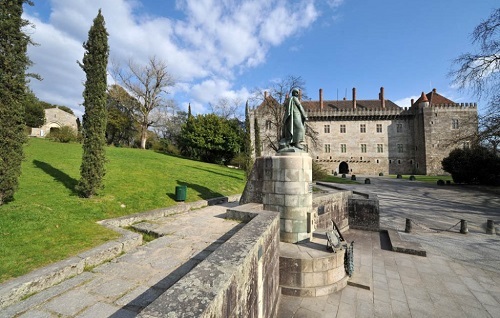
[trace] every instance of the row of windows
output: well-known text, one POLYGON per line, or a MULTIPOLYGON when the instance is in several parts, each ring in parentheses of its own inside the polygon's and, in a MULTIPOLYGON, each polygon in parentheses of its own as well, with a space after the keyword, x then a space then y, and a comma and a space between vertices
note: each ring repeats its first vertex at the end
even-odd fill
MULTIPOLYGON (((376 132, 378 133, 382 133, 383 131, 383 129, 382 124, 376 124, 376 132)), ((403 131, 403 124, 396 124, 396 130, 399 134, 400 133, 403 131)), ((347 132, 346 125, 344 124, 340 124, 340 133, 345 133, 347 132)), ((360 124, 360 133, 366 133, 366 124, 360 124)), ((330 133, 330 126, 329 124, 325 124, 324 127, 324 133, 330 133)))
MULTIPOLYGON (((384 145, 382 144, 378 144, 377 143, 376 148, 377 153, 383 153, 384 151, 384 145)), ((326 153, 330 153, 332 149, 330 144, 324 144, 324 152, 326 153)), ((340 152, 342 153, 346 153, 347 151, 347 144, 340 144, 340 152)), ((402 144, 397 144, 397 152, 399 153, 403 153, 404 151, 404 145, 402 144)), ((360 148, 362 154, 367 152, 367 144, 360 144, 360 148)))

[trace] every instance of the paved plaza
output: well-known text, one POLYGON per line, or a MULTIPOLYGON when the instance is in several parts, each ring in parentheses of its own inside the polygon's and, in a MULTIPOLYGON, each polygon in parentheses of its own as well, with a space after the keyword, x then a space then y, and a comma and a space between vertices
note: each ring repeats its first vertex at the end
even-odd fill
MULTIPOLYGON (((500 225, 500 194, 481 191, 474 187, 440 186, 381 177, 371 177, 371 184, 343 185, 346 189, 377 194, 380 201, 381 228, 404 230, 406 217, 415 221, 412 234, 399 234, 403 240, 419 243, 427 253, 427 257, 391 252, 385 233, 350 230, 344 235, 348 241, 354 240, 355 271, 351 284, 340 292, 327 296, 313 298, 281 297, 278 316, 284 318, 313 317, 500 317, 500 236, 485 234, 486 220, 491 219, 500 225), (452 227, 462 219, 468 220, 469 234, 459 234, 459 226, 452 227)), ((139 247, 132 251, 8 307, 0 309, 0 317, 133 317, 208 255, 241 227, 241 223, 224 219, 225 209, 237 203, 226 203, 156 220, 148 225, 164 236, 139 247)))

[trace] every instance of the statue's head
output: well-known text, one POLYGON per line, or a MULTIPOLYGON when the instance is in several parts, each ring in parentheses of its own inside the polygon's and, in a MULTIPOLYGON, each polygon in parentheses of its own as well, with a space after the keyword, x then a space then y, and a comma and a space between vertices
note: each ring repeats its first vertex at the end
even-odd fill
POLYGON ((299 96, 299 90, 297 88, 293 88, 292 91, 292 96, 299 96))

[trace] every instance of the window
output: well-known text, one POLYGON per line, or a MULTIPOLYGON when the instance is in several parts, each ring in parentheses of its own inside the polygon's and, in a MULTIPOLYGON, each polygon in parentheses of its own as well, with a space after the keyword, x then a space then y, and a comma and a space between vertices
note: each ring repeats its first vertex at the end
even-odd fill
POLYGON ((396 128, 397 133, 401 133, 403 129, 403 124, 398 124, 397 123, 396 128))
POLYGON ((342 124, 340 126, 340 133, 346 133, 346 125, 342 124))
POLYGON ((324 133, 330 133, 330 125, 324 125, 324 133))
POLYGON ((366 124, 360 124, 360 133, 366 133, 366 124))
POLYGON ((383 153, 383 144, 377 144, 377 153, 383 153))
POLYGON ((330 149, 330 144, 326 144, 324 145, 325 153, 330 153, 331 147, 330 149))
POLYGON ((378 133, 382 133, 382 124, 377 124, 376 127, 376 132, 378 133))
POLYGON ((397 147, 398 153, 403 153, 404 151, 404 149, 403 144, 397 144, 397 147))
POLYGON ((398 164, 401 164, 401 160, 399 158, 397 161, 398 164))
POLYGON ((272 122, 269 120, 267 120, 265 125, 266 129, 267 130, 273 129, 272 128, 272 122))
POLYGON ((340 144, 341 152, 342 153, 346 153, 346 144, 340 144))
POLYGON ((364 144, 359 145, 361 146, 361 151, 362 153, 366 153, 367 151, 367 146, 368 145, 364 144))
POLYGON ((452 129, 458 129, 459 127, 459 120, 457 119, 452 119, 452 129))

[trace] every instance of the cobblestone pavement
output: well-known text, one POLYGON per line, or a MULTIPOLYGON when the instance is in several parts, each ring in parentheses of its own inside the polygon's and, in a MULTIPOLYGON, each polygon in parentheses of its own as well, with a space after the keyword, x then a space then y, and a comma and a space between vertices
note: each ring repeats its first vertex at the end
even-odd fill
POLYGON ((371 177, 371 185, 341 185, 346 189, 377 194, 380 201, 381 228, 404 230, 406 217, 415 221, 411 234, 401 233, 401 239, 419 243, 427 253, 427 257, 396 253, 389 250, 387 239, 383 233, 351 230, 344 234, 348 242, 354 239, 355 272, 352 279, 370 289, 348 286, 340 292, 328 296, 313 298, 281 297, 279 318, 320 317, 500 317, 500 239, 498 235, 485 235, 486 219, 493 219, 498 226, 500 222, 500 194, 480 192, 476 188, 455 186, 438 186, 405 180, 371 177), (459 234, 460 225, 452 227, 462 219, 468 220, 469 234, 459 234))

